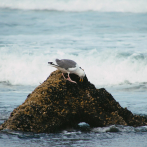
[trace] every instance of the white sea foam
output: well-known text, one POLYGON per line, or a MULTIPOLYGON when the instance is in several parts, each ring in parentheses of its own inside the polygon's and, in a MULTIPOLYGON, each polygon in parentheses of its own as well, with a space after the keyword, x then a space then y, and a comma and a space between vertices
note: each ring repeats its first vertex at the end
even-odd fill
POLYGON ((48 10, 67 11, 79 11, 77 12, 85 11, 92 11, 111 12, 125 12, 142 13, 146 13, 147 11, 147 1, 145 0, 102 0, 104 1, 100 0, 41 0, 43 1, 37 0, 20 0, 22 1, 14 0, 0 0, 0 7, 3 8, 19 9, 32 10, 48 10))
POLYGON ((97 133, 98 131, 98 133, 111 132, 147 132, 147 127, 145 126, 143 126, 135 128, 131 126, 127 126, 117 125, 113 125, 106 127, 101 127, 93 128, 90 130, 97 133))
POLYGON ((109 51, 98 51, 95 49, 87 51, 86 50, 82 51, 78 50, 73 52, 73 50, 50 50, 52 49, 42 50, 23 51, 20 49, 13 49, 13 52, 5 47, 0 49, 0 82, 5 81, 15 85, 19 84, 24 85, 37 85, 45 80, 49 76, 52 71, 56 70, 56 69, 48 65, 48 61, 52 61, 56 58, 66 58, 75 60, 85 71, 87 76, 89 80, 97 86, 100 85, 116 85, 120 84, 139 83, 147 82, 147 53, 135 53, 121 52, 113 50, 113 52, 109 51))

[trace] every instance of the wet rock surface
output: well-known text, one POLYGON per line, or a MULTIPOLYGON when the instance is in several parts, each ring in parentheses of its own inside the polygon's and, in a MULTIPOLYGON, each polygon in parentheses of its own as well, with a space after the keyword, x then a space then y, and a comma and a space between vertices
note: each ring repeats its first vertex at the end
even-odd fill
POLYGON ((96 89, 95 86, 88 81, 87 77, 85 77, 83 82, 79 82, 79 76, 72 74, 70 74, 71 79, 77 82, 77 84, 66 81, 62 76, 61 72, 57 70, 53 72, 50 76, 29 95, 23 104, 13 110, 13 111, 10 115, 9 119, 4 122, 0 127, 0 129, 9 129, 21 131, 26 131, 39 133, 43 132, 46 133, 50 133, 59 131, 63 129, 75 127, 78 123, 83 122, 87 123, 92 127, 102 127, 114 124, 123 125, 133 126, 135 127, 140 126, 147 125, 147 118, 142 116, 133 115, 127 108, 122 108, 117 101, 116 102, 112 95, 103 88, 99 89, 96 89))

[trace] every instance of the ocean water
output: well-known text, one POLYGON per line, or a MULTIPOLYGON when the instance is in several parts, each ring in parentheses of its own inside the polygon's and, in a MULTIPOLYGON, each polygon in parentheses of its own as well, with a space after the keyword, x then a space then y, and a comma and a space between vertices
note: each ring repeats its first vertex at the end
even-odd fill
MULTIPOLYGON (((84 70, 90 82, 94 84, 98 89, 103 87, 111 93, 116 100, 120 103, 122 107, 126 107, 135 114, 147 116, 147 0, 136 0, 85 0, 45 0, 41 1, 37 0, 23 0, 19 1, 15 0, 0 0, 0 125, 8 118, 13 109, 23 103, 29 93, 30 93, 41 83, 46 79, 55 68, 48 66, 47 62, 52 61, 56 58, 63 59, 63 58, 75 60, 84 70)), ((104 147, 113 147, 117 146, 124 147, 146 147, 147 143, 147 126, 140 127, 110 126, 102 128, 91 128, 83 122, 79 124, 79 129, 64 130, 60 133, 46 134, 43 133, 39 134, 18 132, 7 130, 0 132, 0 147, 6 147, 10 146, 15 147, 20 146, 25 147, 56 146, 60 146, 104 147)))

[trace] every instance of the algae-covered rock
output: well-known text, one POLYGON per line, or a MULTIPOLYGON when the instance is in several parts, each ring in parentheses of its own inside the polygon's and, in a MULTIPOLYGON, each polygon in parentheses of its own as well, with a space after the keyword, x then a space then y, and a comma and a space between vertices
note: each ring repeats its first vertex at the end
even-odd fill
POLYGON ((15 109, 13 111, 10 115, 9 119, 4 122, 0 127, 0 129, 8 129, 24 131, 35 132, 39 133, 44 132, 49 133, 58 131, 67 128, 73 127, 79 123, 84 122, 88 123, 92 127, 101 127, 110 125, 115 124, 121 125, 138 126, 147 125, 147 120, 145 117, 133 115, 130 111, 121 107, 118 102, 117 103, 111 94, 107 92, 104 88, 100 89, 96 89, 95 86, 88 81, 87 77, 85 77, 83 82, 79 82, 79 76, 72 74, 70 75, 71 79, 77 82, 77 84, 66 81, 62 76, 61 72, 57 70, 57 71, 53 72, 49 77, 30 94, 28 96, 24 103, 15 109))

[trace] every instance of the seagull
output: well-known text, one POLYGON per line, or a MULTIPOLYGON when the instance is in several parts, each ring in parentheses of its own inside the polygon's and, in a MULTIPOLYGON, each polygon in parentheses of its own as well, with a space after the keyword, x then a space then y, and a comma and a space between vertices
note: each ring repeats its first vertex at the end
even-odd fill
POLYGON ((58 60, 60 59, 55 59, 55 62, 49 62, 47 63, 61 71, 62 73, 62 77, 63 75, 64 79, 69 80, 71 82, 76 83, 75 81, 71 80, 70 76, 69 75, 71 73, 78 75, 80 78, 80 82, 83 82, 83 78, 85 77, 85 73, 83 69, 80 67, 79 66, 75 61, 68 59, 64 59, 58 60), (68 73, 68 77, 67 79, 65 78, 64 73, 68 73))

